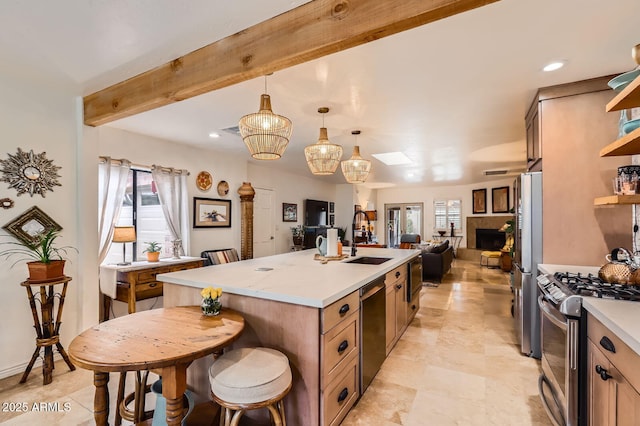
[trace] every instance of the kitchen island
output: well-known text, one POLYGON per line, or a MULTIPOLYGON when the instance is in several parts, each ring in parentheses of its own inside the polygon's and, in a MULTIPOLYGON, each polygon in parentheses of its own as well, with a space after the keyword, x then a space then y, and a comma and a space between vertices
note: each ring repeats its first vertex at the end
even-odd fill
MULTIPOLYGON (((360 312, 359 289, 380 277, 396 286, 404 278, 406 286, 407 262, 421 254, 419 250, 359 248, 356 258, 365 256, 390 258, 380 265, 348 263, 349 259, 324 263, 313 259, 317 250, 308 250, 160 275, 158 279, 164 282, 164 307, 201 303, 200 289, 210 286, 223 288, 222 304, 241 313, 245 320, 245 331, 233 347, 262 346, 274 348, 288 355, 293 373, 293 389, 285 401, 288 420, 290 424, 327 425, 339 424, 360 394, 360 312)), ((207 371, 212 359, 196 361, 189 369, 188 382, 200 399, 209 399, 209 387, 207 371)), ((380 345, 386 344, 383 330, 380 345)), ((264 414, 248 412, 248 417, 264 414)), ((406 303, 406 310, 416 307, 406 303)), ((407 322, 411 316, 406 314, 407 322)))

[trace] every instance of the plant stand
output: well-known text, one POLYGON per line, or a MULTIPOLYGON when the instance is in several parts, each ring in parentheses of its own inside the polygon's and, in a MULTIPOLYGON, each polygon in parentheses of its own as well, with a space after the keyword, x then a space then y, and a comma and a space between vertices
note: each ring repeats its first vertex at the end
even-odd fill
POLYGON ((58 279, 47 281, 32 281, 28 280, 21 283, 26 289, 33 317, 36 334, 36 348, 26 369, 19 383, 25 383, 35 362, 40 355, 41 348, 44 347, 43 368, 43 386, 52 382, 53 360, 53 347, 54 345, 72 372, 75 368, 59 340, 59 333, 64 302, 68 283, 72 278, 66 276, 58 279), (32 290, 32 286, 39 286, 39 300, 32 290), (63 285, 61 293, 56 293, 54 287, 59 284, 63 285), (36 305, 36 301, 40 302, 40 317, 36 305), (54 306, 56 296, 58 298, 57 311, 54 306))

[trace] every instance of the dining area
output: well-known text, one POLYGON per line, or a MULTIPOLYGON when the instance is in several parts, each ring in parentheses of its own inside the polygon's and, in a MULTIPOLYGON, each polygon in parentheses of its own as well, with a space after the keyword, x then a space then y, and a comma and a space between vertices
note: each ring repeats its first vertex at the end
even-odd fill
POLYGON ((244 318, 234 310, 223 308, 218 315, 203 315, 201 306, 179 306, 138 312, 101 323, 84 331, 73 339, 68 349, 71 360, 78 367, 92 371, 95 390, 93 409, 95 425, 108 425, 110 400, 109 387, 110 373, 120 373, 117 395, 115 424, 119 424, 123 417, 136 424, 153 419, 155 425, 157 419, 164 419, 167 425, 181 425, 187 408, 182 401, 187 390, 187 368, 195 360, 210 356, 216 358, 241 335, 245 325, 244 318), (162 395, 166 401, 166 413, 156 413, 145 409, 145 395, 152 387, 146 382, 150 370, 162 377, 162 395), (126 376, 127 372, 135 372, 136 381, 133 391, 125 396, 126 376))

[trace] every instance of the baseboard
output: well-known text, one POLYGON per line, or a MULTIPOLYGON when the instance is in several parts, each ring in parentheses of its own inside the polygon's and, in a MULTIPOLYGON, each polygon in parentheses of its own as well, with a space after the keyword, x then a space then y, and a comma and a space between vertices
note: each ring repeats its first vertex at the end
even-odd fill
MULTIPOLYGON (((0 370, 0 379, 7 378, 18 374, 22 375, 26 369, 28 362, 24 362, 15 366, 0 370)), ((38 358, 34 364, 29 376, 30 377, 35 374, 42 375, 42 366, 43 362, 42 358, 38 358)), ((54 362, 61 360, 63 360, 59 353, 55 352, 54 355, 54 362)))

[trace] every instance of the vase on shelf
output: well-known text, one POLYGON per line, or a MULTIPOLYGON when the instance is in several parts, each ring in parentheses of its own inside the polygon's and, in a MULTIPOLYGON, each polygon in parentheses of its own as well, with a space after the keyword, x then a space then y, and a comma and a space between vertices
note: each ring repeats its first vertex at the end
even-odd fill
POLYGON ((219 297, 216 298, 206 297, 202 299, 201 307, 203 315, 208 316, 212 316, 219 315, 222 307, 222 305, 219 297))

